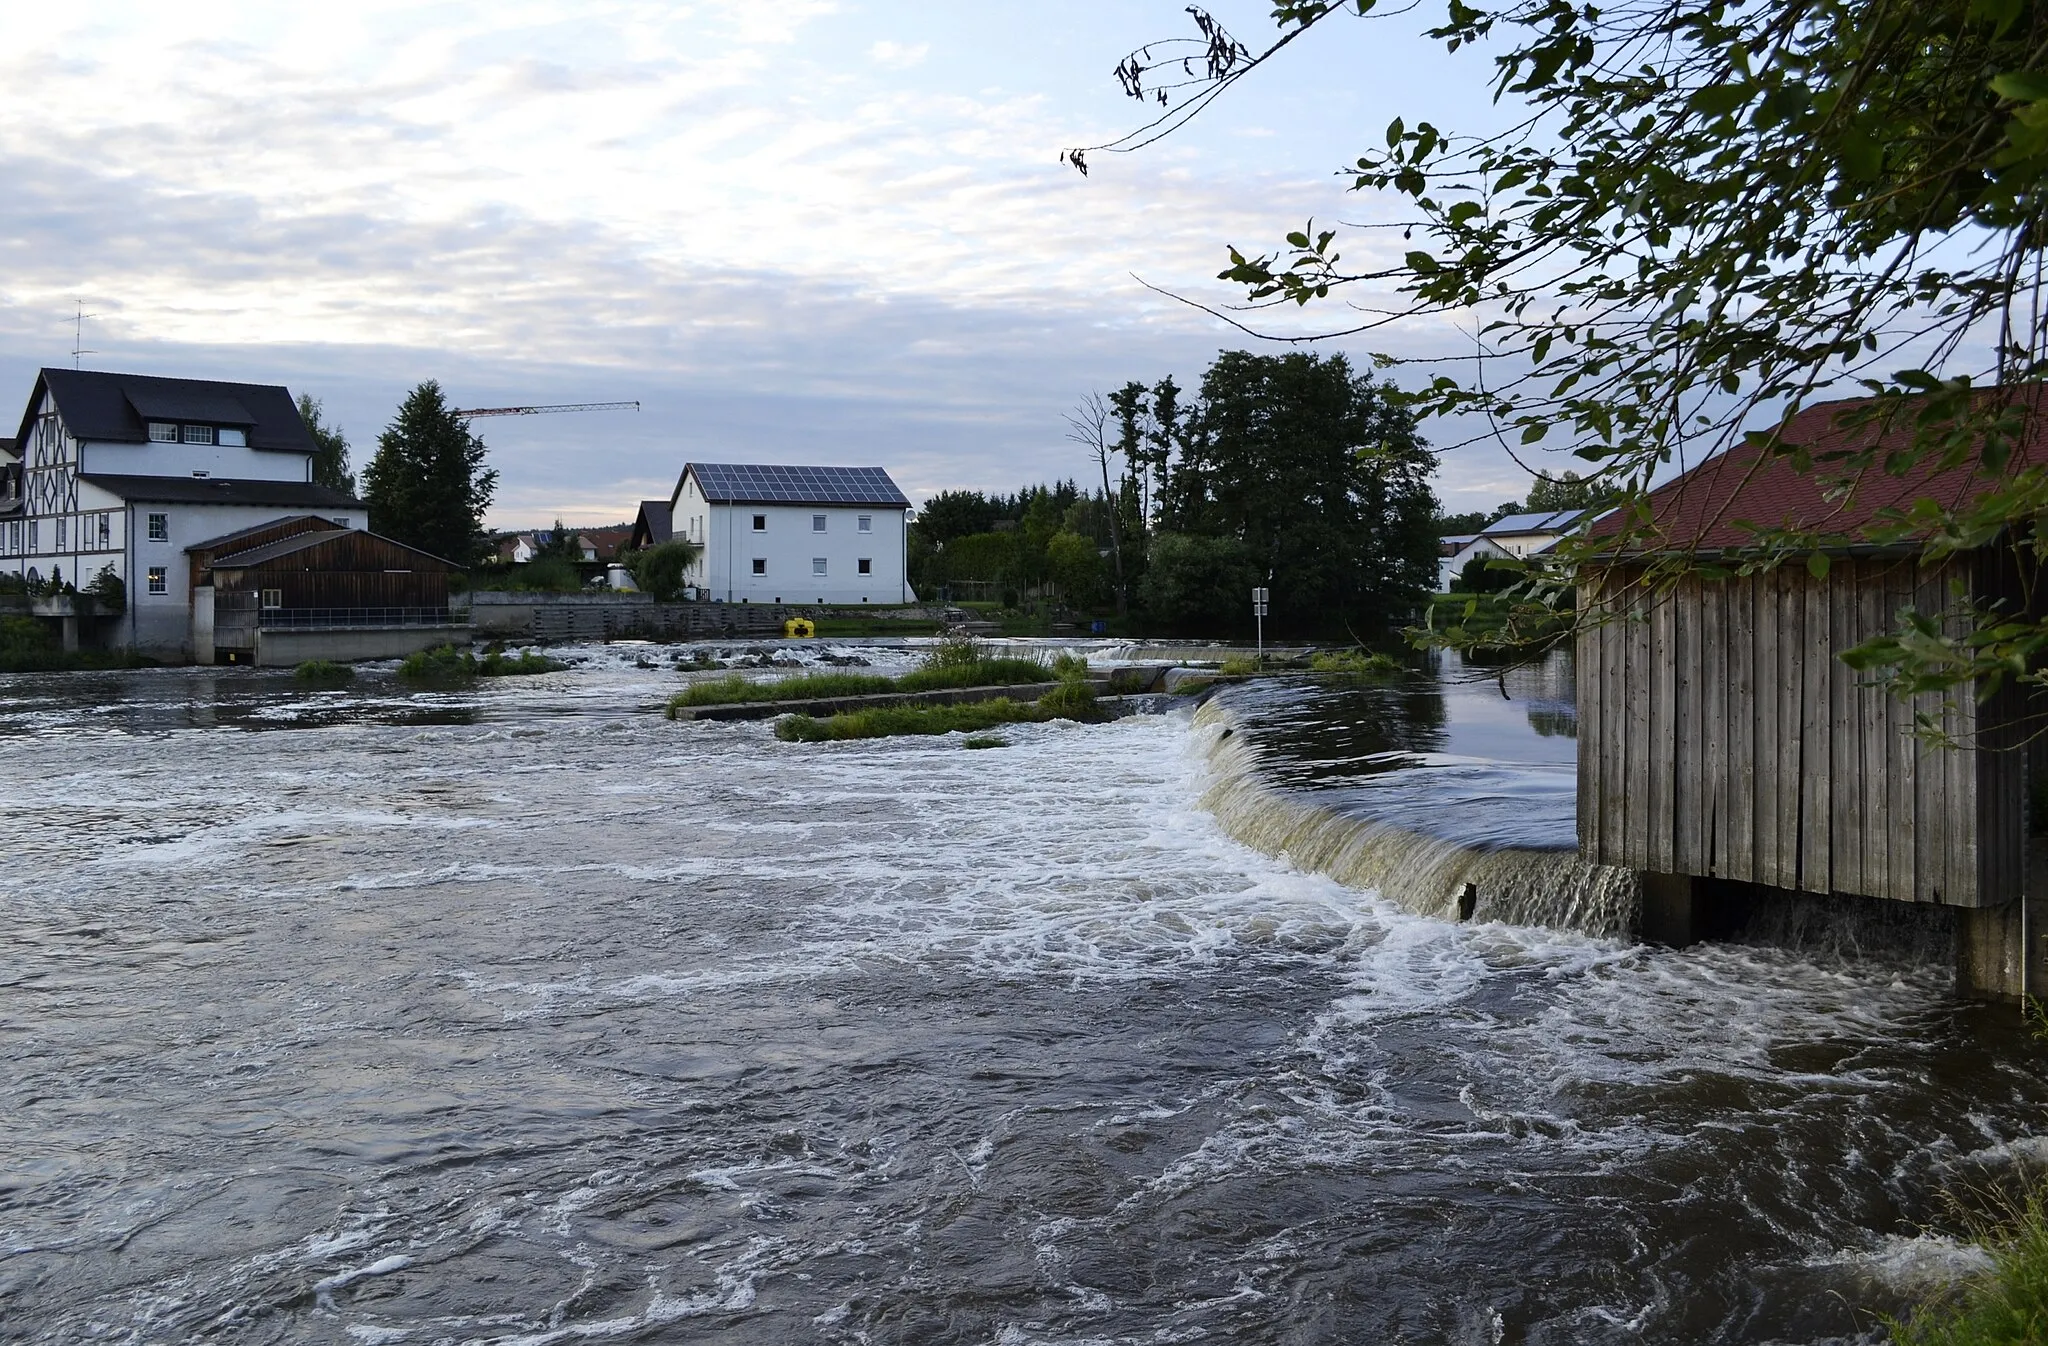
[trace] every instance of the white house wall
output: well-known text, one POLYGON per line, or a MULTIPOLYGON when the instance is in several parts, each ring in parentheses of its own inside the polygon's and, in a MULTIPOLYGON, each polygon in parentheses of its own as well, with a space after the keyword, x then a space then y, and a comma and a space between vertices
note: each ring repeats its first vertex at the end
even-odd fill
MULTIPOLYGON (((199 543, 309 511, 285 509, 273 505, 159 504, 137 501, 128 506, 133 545, 129 560, 132 576, 127 582, 126 642, 145 654, 167 659, 192 657, 191 600, 191 559, 185 550, 199 543), (151 537, 151 515, 162 515, 165 539, 151 537), (151 571, 161 569, 165 592, 150 593, 151 571)), ((351 528, 367 528, 364 511, 337 511, 328 517, 351 528)))
POLYGON ((202 475, 219 478, 303 483, 312 481, 312 455, 293 452, 265 451, 245 447, 159 442, 141 444, 92 441, 85 445, 84 473, 184 477, 202 475))
POLYGON ((691 482, 676 497, 676 534, 683 537, 689 520, 703 517, 705 554, 698 570, 709 598, 721 601, 804 604, 894 604, 914 601, 904 568, 906 510, 898 506, 704 504, 691 482), (826 530, 817 533, 812 522, 817 515, 825 516, 826 530), (814 560, 825 561, 825 576, 815 575, 814 560), (869 518, 872 531, 860 533, 857 522, 869 518), (858 562, 868 559, 871 573, 860 575, 858 562), (757 532, 752 525, 758 515, 766 526, 757 532), (755 574, 755 561, 763 561, 765 573, 755 574))

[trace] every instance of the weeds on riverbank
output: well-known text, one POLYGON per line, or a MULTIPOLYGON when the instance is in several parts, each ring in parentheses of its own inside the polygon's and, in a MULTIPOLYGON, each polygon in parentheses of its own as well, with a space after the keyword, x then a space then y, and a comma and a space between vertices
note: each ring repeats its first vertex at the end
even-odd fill
POLYGON ((2037 1186, 2004 1225, 1979 1238, 1994 1265, 1989 1273, 1963 1282, 1952 1294, 1916 1310, 1906 1321, 1888 1323, 1893 1346, 2003 1346, 2048 1341, 2048 1189, 2037 1186))
MULTIPOLYGON (((959 705, 882 707, 836 714, 824 719, 799 714, 783 716, 775 725, 775 736, 787 742, 818 742, 963 732, 973 734, 1006 724, 1039 723, 1054 719, 1092 721, 1102 717, 1091 685, 1083 681, 1066 681, 1034 702, 1018 702, 1005 697, 959 705)), ((983 742, 978 746, 1007 746, 998 742, 983 742)))
POLYGON ((295 667, 292 675, 296 681, 316 687, 335 687, 353 682, 355 671, 350 665, 322 659, 306 660, 295 667))

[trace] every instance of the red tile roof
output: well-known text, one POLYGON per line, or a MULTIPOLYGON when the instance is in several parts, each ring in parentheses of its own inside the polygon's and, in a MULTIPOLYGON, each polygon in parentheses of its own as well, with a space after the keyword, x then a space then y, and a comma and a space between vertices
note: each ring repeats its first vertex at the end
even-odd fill
MULTIPOLYGON (((1643 535, 1628 540, 1628 550, 1720 551, 1755 547, 1760 530, 1782 529, 1822 535, 1831 543, 1844 546, 1869 541, 1885 510, 1903 510, 1923 498, 1956 508, 2000 484, 2000 478, 1984 474, 1976 459, 1945 468, 1932 453, 1896 475, 1884 469, 1882 452, 1873 465, 1855 473, 1838 456, 1876 447, 1888 452, 1909 448, 1914 425, 1902 416, 1887 424, 1844 425, 1843 420, 1870 402, 1852 398, 1808 407, 1789 419, 1778 434, 1783 446, 1806 448, 1814 459, 1812 471, 1799 472, 1789 457, 1757 443, 1742 443, 1650 492, 1650 523, 1643 535)), ((2007 475, 2027 465, 2048 466, 2048 390, 2037 384, 2027 389, 1986 390, 1985 397, 2004 396, 2030 408, 2026 430, 2005 469, 2007 475)), ((1615 511, 1588 530, 1591 539, 1614 536, 1630 522, 1630 510, 1615 511)))

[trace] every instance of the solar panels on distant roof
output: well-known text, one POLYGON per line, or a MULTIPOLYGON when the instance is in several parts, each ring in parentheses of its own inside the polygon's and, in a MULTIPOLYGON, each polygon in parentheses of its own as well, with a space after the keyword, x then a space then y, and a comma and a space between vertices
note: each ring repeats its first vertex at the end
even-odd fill
POLYGON ((853 468, 845 467, 691 463, 689 467, 708 500, 761 503, 840 504, 908 507, 910 503, 882 468, 853 468))

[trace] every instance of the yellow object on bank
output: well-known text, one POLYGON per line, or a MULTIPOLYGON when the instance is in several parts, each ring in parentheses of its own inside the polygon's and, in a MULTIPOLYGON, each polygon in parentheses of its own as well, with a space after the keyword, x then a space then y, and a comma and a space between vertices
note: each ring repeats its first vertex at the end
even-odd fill
POLYGON ((816 632, 815 623, 808 618, 796 617, 787 620, 784 624, 784 633, 787 638, 807 638, 814 637, 816 632))

